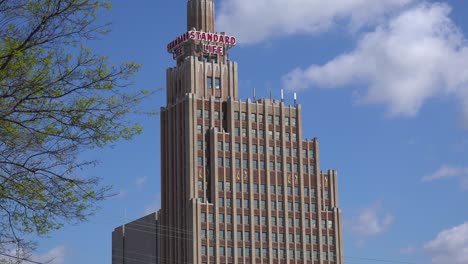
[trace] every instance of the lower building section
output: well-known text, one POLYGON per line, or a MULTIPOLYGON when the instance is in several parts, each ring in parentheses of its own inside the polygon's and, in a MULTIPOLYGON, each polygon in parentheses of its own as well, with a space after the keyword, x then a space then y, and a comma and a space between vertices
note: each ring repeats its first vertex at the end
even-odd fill
POLYGON ((158 231, 158 213, 153 213, 114 229, 112 233, 112 264, 142 264, 140 263, 154 264, 165 263, 160 261, 158 231))

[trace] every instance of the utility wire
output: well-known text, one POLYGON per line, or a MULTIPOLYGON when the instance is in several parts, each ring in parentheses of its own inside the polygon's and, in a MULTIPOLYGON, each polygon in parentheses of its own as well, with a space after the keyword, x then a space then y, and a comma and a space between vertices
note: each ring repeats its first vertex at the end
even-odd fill
POLYGON ((18 260, 25 261, 30 263, 41 264, 45 264, 45 263, 34 261, 26 258, 22 258, 18 257, 3 253, 0 253, 0 255, 5 256, 11 258, 17 259, 18 260))

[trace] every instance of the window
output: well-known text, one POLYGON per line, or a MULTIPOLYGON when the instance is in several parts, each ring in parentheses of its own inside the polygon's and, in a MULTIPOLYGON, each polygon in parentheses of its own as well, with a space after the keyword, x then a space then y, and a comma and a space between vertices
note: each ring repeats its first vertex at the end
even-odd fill
POLYGON ((215 111, 214 114, 214 118, 217 120, 219 120, 220 112, 219 111, 215 111))
POLYGON ((280 131, 276 131, 275 134, 275 138, 276 140, 280 140, 281 136, 281 132, 280 131))
POLYGON ((292 195, 292 187, 291 186, 287 186, 287 193, 288 195, 292 195))
POLYGON ((224 246, 220 246, 219 250, 219 254, 220 256, 224 256, 225 254, 225 247, 224 246))
POLYGON ((199 190, 203 190, 203 181, 199 180, 198 183, 198 188, 199 190))
POLYGON ((316 204, 311 204, 311 208, 312 212, 316 212, 316 204))
POLYGON ((259 185, 256 183, 254 183, 253 186, 253 191, 256 193, 260 192, 259 191, 259 185))
POLYGON ((240 168, 240 159, 235 159, 236 167, 236 168, 240 168))
POLYGON ((244 208, 249 208, 249 200, 245 199, 244 202, 244 208))
POLYGON ((276 153, 277 155, 281 155, 282 151, 282 148, 280 147, 276 147, 276 153))
POLYGON ((220 197, 218 198, 219 206, 224 207, 224 198, 222 197, 220 197))
POLYGON ((240 143, 235 143, 235 150, 236 152, 240 152, 240 143))
POLYGON ((300 224, 300 220, 301 219, 297 218, 296 217, 295 222, 296 227, 300 227, 301 225, 300 224))
POLYGON ((265 184, 261 184, 261 193, 266 193, 266 185, 265 184))
POLYGON ((206 213, 201 213, 201 220, 202 222, 206 222, 206 213))
POLYGON ((207 87, 208 89, 212 89, 213 87, 213 79, 210 75, 210 77, 207 77, 207 87))
POLYGON ((203 141, 199 140, 197 142, 197 146, 198 150, 203 150, 203 141))
POLYGON ((309 158, 314 158, 315 157, 314 153, 314 150, 313 149, 309 149, 309 158))
POLYGON ((259 216, 255 215, 254 218, 254 224, 259 225, 260 224, 259 221, 259 216))
POLYGON ((312 223, 313 228, 316 228, 317 226, 317 221, 318 220, 314 219, 313 218, 312 223))
MULTIPOLYGON (((269 138, 272 139, 273 139, 273 131, 271 130, 267 131, 269 132, 269 138)), ((271 154, 273 154, 272 152, 271 154)))
POLYGON ((197 125, 197 131, 200 135, 202 132, 202 125, 197 125))
POLYGON ((257 208, 258 210, 259 206, 259 201, 256 199, 254 199, 254 208, 257 208))
POLYGON ((263 170, 265 169, 265 163, 262 159, 260 162, 260 169, 263 170))
MULTIPOLYGON (((241 199, 240 198, 236 198, 236 205, 237 207, 241 207, 241 199)), ((240 191, 239 188, 238 191, 240 191)))
POLYGON ((294 187, 294 193, 295 195, 299 195, 299 187, 295 186, 297 187, 294 187))
POLYGON ((279 185, 277 187, 277 192, 282 195, 283 193, 283 186, 279 185))
POLYGON ((226 206, 228 207, 232 207, 232 198, 226 198, 226 206))
POLYGON ((285 118, 285 125, 288 126, 290 125, 290 119, 287 115, 285 118))
POLYGON ((253 165, 253 169, 258 169, 258 161, 257 160, 253 160, 253 164, 251 165, 253 165))
POLYGON ((232 247, 228 247, 227 250, 227 255, 228 257, 232 257, 232 250, 233 248, 232 247))
POLYGON ((304 196, 306 196, 306 198, 309 194, 309 189, 306 187, 304 187, 303 191, 304 189, 304 196))
POLYGON ((221 213, 218 215, 219 221, 220 223, 224 223, 224 215, 225 214, 221 213))
POLYGON ((289 233, 289 242, 294 242, 294 235, 295 234, 289 233))
POLYGON ((274 162, 272 161, 270 161, 270 170, 275 170, 274 162))
POLYGON ((208 119, 210 118, 210 114, 208 110, 205 110, 204 112, 204 116, 207 120, 208 119))
POLYGON ((239 120, 239 113, 240 112, 236 111, 234 113, 234 118, 235 120, 239 120))
POLYGON ((252 151, 253 153, 257 153, 258 147, 257 149, 257 144, 253 144, 252 147, 252 151))
POLYGON ((243 161, 243 168, 248 168, 248 161, 249 160, 245 159, 243 161))
POLYGON ((264 139, 265 137, 265 133, 263 129, 261 129, 257 132, 259 132, 258 135, 260 136, 257 136, 261 139, 264 139))
POLYGON ((227 214, 226 217, 226 223, 232 223, 232 214, 227 214))
POLYGON ((214 239, 214 229, 210 229, 209 232, 209 239, 214 239))
POLYGON ((207 230, 206 229, 202 229, 201 232, 202 239, 203 237, 205 239, 207 235, 207 230))
POLYGON ((197 109, 197 116, 198 118, 202 118, 202 109, 197 109))
POLYGON ((207 252, 207 249, 205 245, 202 245, 201 252, 202 250, 202 255, 206 256, 207 252))
POLYGON ((259 152, 260 154, 264 154, 264 145, 260 145, 259 148, 259 152))
POLYGON ((311 242, 311 238, 309 234, 306 234, 305 241, 305 242, 310 244, 311 242))
POLYGON ((227 238, 228 240, 232 240, 232 230, 228 230, 227 233, 227 238))
POLYGON ((251 122, 256 122, 256 114, 255 113, 251 113, 251 122))
POLYGON ((251 252, 250 249, 251 248, 245 248, 245 255, 246 257, 250 257, 251 254, 249 253, 251 252))
POLYGON ((292 141, 297 141, 297 134, 296 133, 292 133, 292 141))
POLYGON ((277 220, 276 222, 277 218, 274 216, 272 216, 271 221, 271 222, 273 226, 277 225, 277 220))
POLYGON ((240 136, 240 128, 236 127, 235 129, 234 127, 234 132, 235 136, 240 136))
POLYGON ((286 154, 287 156, 291 156, 291 148, 287 147, 286 150, 286 154))
POLYGON ((331 229, 333 228, 333 221, 332 220, 328 220, 328 228, 331 229))
POLYGON ((262 232, 262 240, 264 241, 268 241, 267 237, 267 233, 266 232, 262 232))
POLYGON ((273 115, 269 115, 268 118, 268 122, 269 124, 273 124, 273 115))
POLYGON ((217 89, 221 89, 221 79, 219 78, 215 78, 215 88, 217 89))
POLYGON ((241 115, 241 119, 242 121, 246 121, 247 119, 247 113, 246 112, 242 112, 241 115))
POLYGON ((303 173, 308 173, 308 166, 309 165, 303 164, 303 173))
POLYGON ((242 247, 238 247, 237 250, 238 256, 242 256, 241 257, 243 256, 242 252, 243 254, 242 249, 242 247))
POLYGON ((290 141, 290 133, 288 132, 286 132, 285 136, 287 141, 290 141))
POLYGON ((198 166, 203 166, 203 157, 199 157, 197 158, 198 160, 198 166))
POLYGON ((276 209, 276 203, 273 199, 271 202, 271 207, 272 209, 276 209))
POLYGON ((257 136, 257 129, 253 129, 252 128, 251 133, 252 138, 256 138, 257 136))
POLYGON ((300 211, 300 204, 297 202, 295 202, 295 209, 296 211, 300 211))
POLYGON ((327 252, 322 252, 322 258, 323 260, 327 260, 327 256, 328 256, 327 252))
POLYGON ((250 219, 249 215, 245 215, 244 218, 244 224, 250 224, 250 219))
POLYGON ((260 252, 260 248, 256 248, 255 250, 255 254, 257 258, 260 258, 261 257, 260 252))
POLYGON ((222 167, 224 165, 223 162, 223 158, 222 157, 218 157, 218 166, 222 167))
POLYGON ((325 228, 327 227, 327 223, 326 220, 322 220, 322 228, 326 229, 325 228))
POLYGON ((259 123, 263 123, 264 121, 264 115, 262 114, 258 114, 258 121, 259 123))
POLYGON ((334 236, 329 236, 329 241, 328 241, 330 245, 334 245, 334 236))
POLYGON ((231 191, 231 182, 226 182, 226 191, 231 191))
POLYGON ((213 213, 209 213, 209 216, 208 220, 209 218, 209 223, 213 223, 214 221, 214 214, 213 213))
POLYGON ((230 142, 228 141, 226 142, 225 143, 225 148, 226 150, 230 150, 230 142))
POLYGON ((254 236, 255 234, 255 240, 258 241, 260 240, 260 233, 259 232, 255 232, 254 236))
POLYGON ((291 122, 292 126, 296 126, 296 118, 293 117, 291 120, 291 122))
POLYGON ((284 205, 283 201, 278 201, 278 209, 280 210, 284 210, 284 205))
POLYGON ((225 164, 226 167, 230 167, 231 165, 231 160, 228 156, 225 160, 226 161, 225 164))
POLYGON ((275 116, 275 125, 279 125, 280 123, 280 116, 275 116))
POLYGON ((265 225, 267 224, 267 220, 266 216, 262 216, 262 224, 265 225))
POLYGON ((243 137, 247 137, 247 128, 242 128, 242 135, 243 137))
POLYGON ((243 152, 247 152, 247 144, 243 143, 245 144, 242 144, 242 150, 243 152))
POLYGON ((298 172, 298 164, 296 163, 294 164, 293 165, 293 170, 294 172, 298 172))
POLYGON ((282 162, 277 162, 277 171, 282 171, 282 162))

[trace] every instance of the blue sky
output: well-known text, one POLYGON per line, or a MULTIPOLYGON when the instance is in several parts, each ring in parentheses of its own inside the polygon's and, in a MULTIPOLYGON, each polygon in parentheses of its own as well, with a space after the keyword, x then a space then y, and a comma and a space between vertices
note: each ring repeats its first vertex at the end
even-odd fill
MULTIPOLYGON (((295 0, 216 0, 218 29, 238 37, 240 44, 231 50, 231 59, 239 63, 240 97, 244 100, 251 97, 253 88, 257 88, 257 96, 267 97, 270 90, 278 99, 281 87, 286 89, 287 102, 292 103, 293 92, 297 92, 304 114, 304 137, 320 139, 321 170, 337 169, 339 173, 340 206, 343 210, 345 263, 367 264, 376 262, 351 257, 370 258, 426 264, 468 263, 468 161, 468 16, 468 7, 464 1, 374 0, 295 0)), ((103 203, 102 208, 88 223, 69 225, 47 238, 41 238, 36 260, 56 256, 55 264, 111 263, 111 233, 114 227, 159 208, 160 154, 159 117, 135 117, 145 128, 143 134, 128 142, 120 142, 111 147, 86 153, 82 158, 97 158, 101 164, 86 171, 88 175, 101 176, 106 184, 113 184, 117 196, 103 203)), ((87 44, 97 52, 109 56, 115 62, 132 60, 142 64, 143 68, 135 77, 134 87, 155 90, 165 87, 165 69, 174 66, 171 56, 165 52, 166 44, 185 31, 185 1, 115 1, 112 10, 101 15, 101 22, 113 22, 112 33, 87 44)), ((146 110, 158 109, 165 104, 165 91, 161 90, 141 107, 146 110)))

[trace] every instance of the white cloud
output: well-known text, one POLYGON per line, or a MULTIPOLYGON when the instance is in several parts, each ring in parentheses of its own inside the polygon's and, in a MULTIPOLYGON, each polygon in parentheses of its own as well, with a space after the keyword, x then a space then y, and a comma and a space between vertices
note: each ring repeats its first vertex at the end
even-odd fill
POLYGON ((318 0, 223 0, 221 4, 217 18, 216 24, 220 29, 229 33, 237 35, 240 41, 246 43, 253 43, 279 36, 301 33, 316 33, 324 31, 328 29, 336 23, 340 21, 350 22, 350 29, 355 30, 365 25, 377 22, 388 14, 405 6, 415 0, 381 0, 377 1, 373 0, 327 0, 329 1, 318 0))
POLYGON ((135 185, 136 185, 138 189, 142 189, 145 185, 147 181, 147 177, 145 176, 141 176, 143 177, 138 177, 135 181, 135 185))
POLYGON ((422 178, 423 181, 431 181, 446 178, 450 178, 464 176, 468 176, 468 167, 459 167, 447 165, 444 165, 430 175, 428 175, 422 178))
POLYGON ((424 245, 424 249, 431 255, 432 263, 435 264, 466 264, 468 259, 468 222, 458 226, 454 227, 450 229, 444 230, 438 234, 436 238, 429 242, 424 245))
POLYGON ((464 120, 468 120, 468 45, 462 33, 456 26, 449 16, 451 9, 447 4, 435 3, 424 3, 408 9, 378 27, 374 31, 361 35, 355 50, 337 57, 322 66, 313 65, 306 69, 297 69, 293 70, 283 78, 285 86, 293 90, 305 89, 314 86, 326 88, 333 88, 353 84, 363 85, 368 88, 358 99, 358 103, 379 104, 387 105, 389 115, 415 116, 422 106, 428 99, 446 96, 458 98, 464 115, 464 120))
POLYGON ((64 264, 65 262, 66 248, 65 246, 59 246, 55 248, 54 248, 46 253, 33 258, 34 259, 39 262, 42 262, 50 264, 64 264))
POLYGON ((394 220, 394 216, 388 213, 383 212, 382 206, 378 203, 377 203, 371 207, 363 209, 360 213, 352 222, 351 229, 355 235, 361 239, 376 236, 383 233, 390 227, 394 220))
MULTIPOLYGON (((65 246, 58 246, 45 253, 38 255, 34 255, 30 257, 26 256, 30 254, 24 253, 26 254, 21 254, 19 257, 38 262, 52 264, 64 264, 65 262, 66 248, 65 246)), ((16 260, 16 258, 2 257, 0 257, 0 260, 16 260)), ((12 256, 16 256, 16 252, 15 250, 11 250, 8 254, 12 256)), ((22 262, 18 262, 21 263, 27 263, 24 261, 22 262)))

